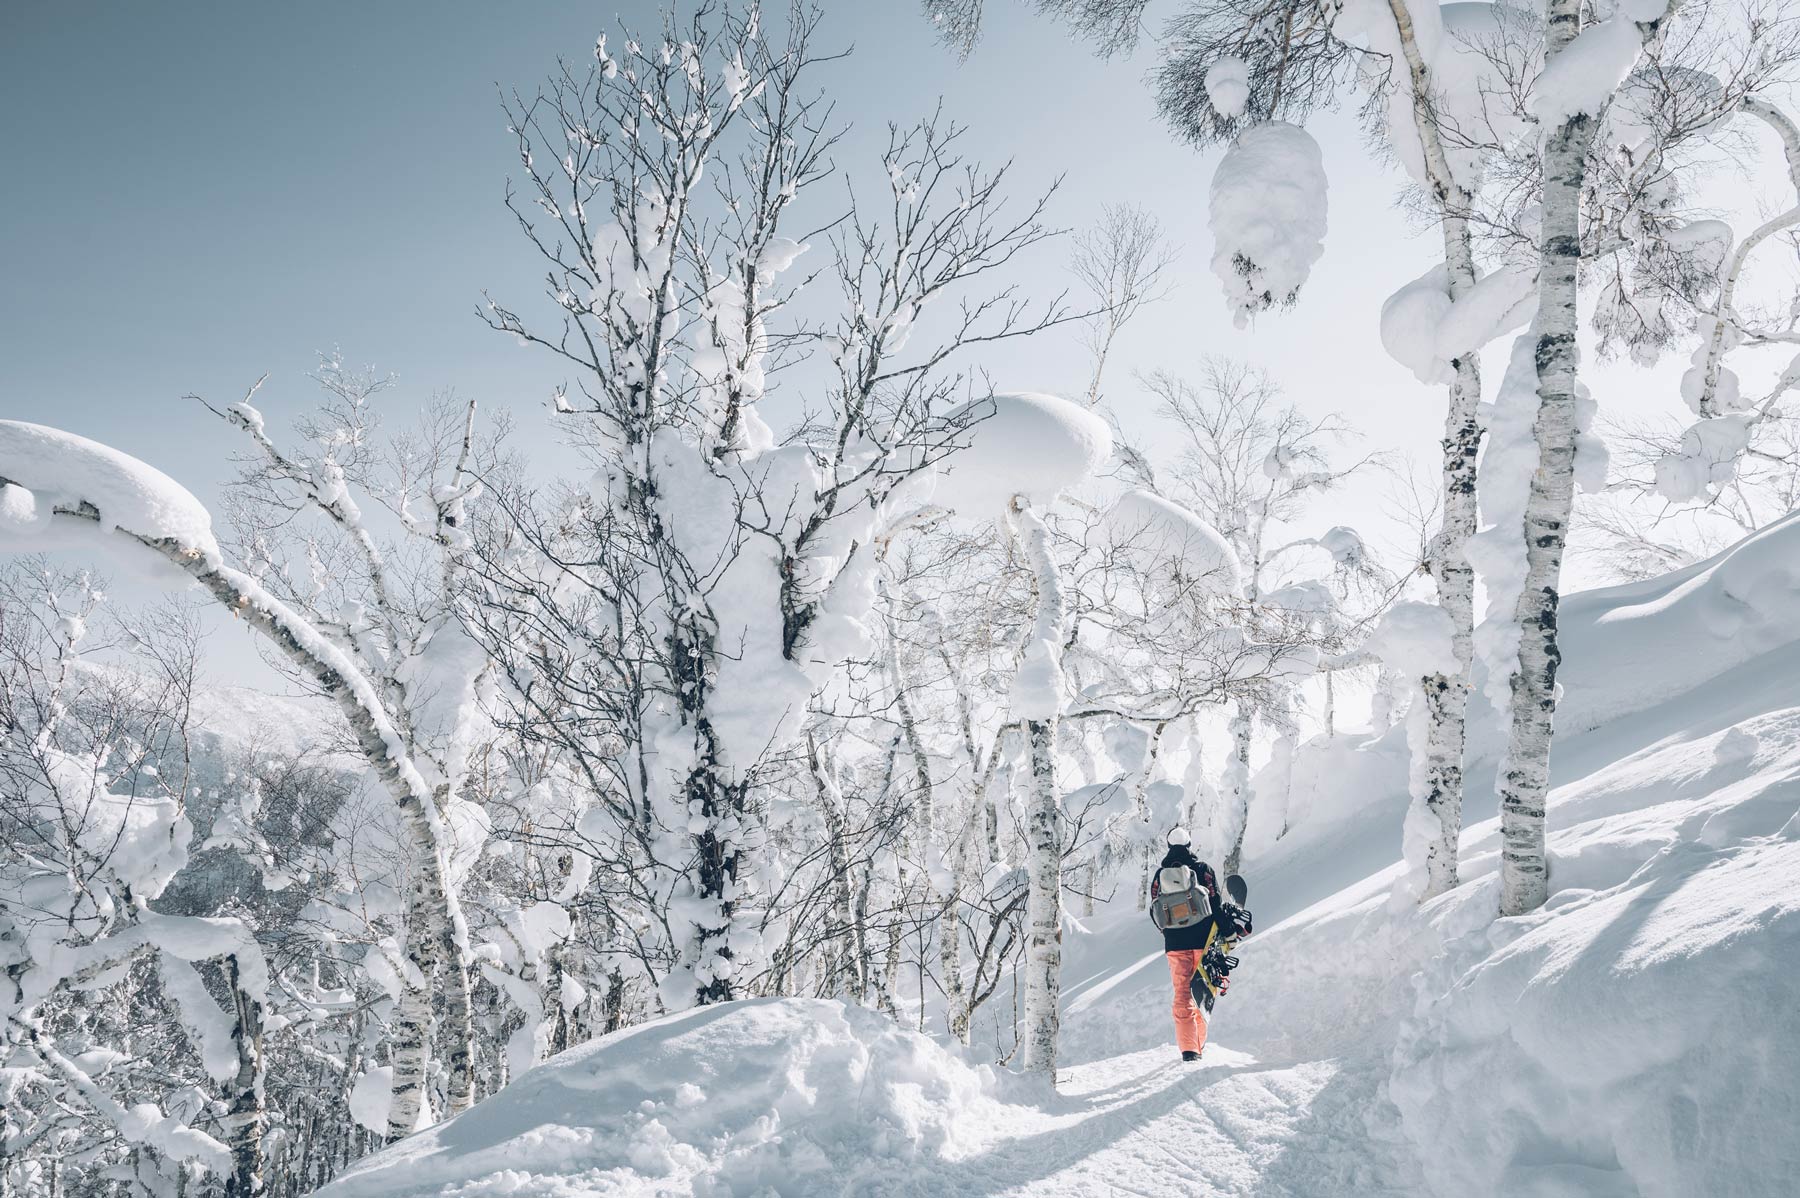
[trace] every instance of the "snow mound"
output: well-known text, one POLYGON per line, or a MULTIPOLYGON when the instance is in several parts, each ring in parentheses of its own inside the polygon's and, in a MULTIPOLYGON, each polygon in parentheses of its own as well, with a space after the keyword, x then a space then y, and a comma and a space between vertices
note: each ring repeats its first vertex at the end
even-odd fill
POLYGON ((959 430, 956 449, 947 457, 933 495, 935 502, 966 517, 981 519, 999 518, 1015 496, 1024 495, 1035 507, 1047 504, 1060 492, 1081 482, 1112 455, 1111 430, 1103 419, 1082 406, 1053 395, 1037 393, 999 393, 964 404, 947 417, 950 426, 959 430))
MULTIPOLYGON (((1588 875, 1561 888, 1548 912, 1471 931, 1425 968, 1432 985, 1401 1034, 1389 1091, 1439 1193, 1578 1193, 1591 1195, 1772 1194, 1800 1165, 1792 1134, 1794 1055, 1800 1048, 1800 1011, 1791 970, 1800 953, 1800 839, 1792 835, 1715 850, 1695 837, 1708 820, 1640 817, 1608 819, 1558 839, 1565 874, 1588 875), (1430 1150, 1447 1142, 1462 1146, 1452 1154, 1430 1150)), ((1463 905, 1493 901, 1497 887, 1486 884, 1458 897, 1463 905)))
POLYGON ((1319 146, 1304 129, 1282 122, 1268 122, 1245 129, 1227 151, 1216 170, 1210 190, 1210 226, 1215 241, 1212 265, 1239 328, 1246 325, 1250 316, 1275 306, 1293 303, 1311 268, 1323 254, 1327 207, 1327 183, 1319 146))
POLYGON ((35 539, 45 528, 56 505, 74 507, 84 502, 97 509, 103 530, 120 529, 143 537, 168 539, 215 560, 220 555, 207 510, 189 491, 153 467, 107 446, 67 432, 27 422, 0 420, 0 479, 8 480, 0 493, 0 542, 35 539))
POLYGON ((603 1037, 546 1061, 473 1109, 369 1157, 318 1193, 318 1198, 421 1198, 504 1194, 512 1198, 573 1198, 590 1195, 723 1195, 911 1192, 920 1165, 967 1156, 1003 1105, 990 1096, 995 1078, 878 1013, 834 1001, 768 998, 697 1009, 603 1037))

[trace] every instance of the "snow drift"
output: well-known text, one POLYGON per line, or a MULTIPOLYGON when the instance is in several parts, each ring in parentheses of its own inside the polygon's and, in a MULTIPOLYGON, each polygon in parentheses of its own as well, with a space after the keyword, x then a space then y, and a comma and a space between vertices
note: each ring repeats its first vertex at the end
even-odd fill
POLYGON ((403 1198, 407 1196, 501 1194, 516 1198, 566 1198, 595 1194, 719 1195, 913 1192, 913 1170, 935 1159, 963 1156, 1000 1114, 991 1071, 968 1065, 924 1036, 901 1029, 882 1014, 832 1001, 790 999, 749 1001, 693 1010, 613 1034, 560 1054, 474 1108, 369 1158, 320 1191, 317 1198, 403 1198))

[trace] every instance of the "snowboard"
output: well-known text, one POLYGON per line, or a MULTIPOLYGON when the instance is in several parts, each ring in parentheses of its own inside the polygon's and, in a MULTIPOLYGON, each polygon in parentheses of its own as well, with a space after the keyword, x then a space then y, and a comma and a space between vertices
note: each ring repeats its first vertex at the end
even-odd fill
MULTIPOLYGON (((1202 956, 1200 965, 1190 982, 1190 990, 1196 1006, 1208 1022, 1218 997, 1226 988, 1228 973, 1239 963, 1230 953, 1240 938, 1236 936, 1220 939, 1215 936, 1202 956)), ((1225 878, 1225 888, 1232 904, 1240 908, 1245 906, 1247 898, 1247 883, 1241 875, 1234 874, 1225 878)))

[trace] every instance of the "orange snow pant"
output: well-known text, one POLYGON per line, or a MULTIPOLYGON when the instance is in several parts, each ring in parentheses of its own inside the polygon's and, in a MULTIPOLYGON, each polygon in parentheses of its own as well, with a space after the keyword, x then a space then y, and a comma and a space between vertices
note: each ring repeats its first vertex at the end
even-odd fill
POLYGON ((1172 1007, 1178 1049, 1183 1052, 1199 1052, 1205 1043, 1207 1032, 1207 1025, 1202 1013, 1193 1000, 1190 984, 1202 956, 1201 950, 1177 950, 1165 953, 1169 964, 1174 993, 1172 1007))

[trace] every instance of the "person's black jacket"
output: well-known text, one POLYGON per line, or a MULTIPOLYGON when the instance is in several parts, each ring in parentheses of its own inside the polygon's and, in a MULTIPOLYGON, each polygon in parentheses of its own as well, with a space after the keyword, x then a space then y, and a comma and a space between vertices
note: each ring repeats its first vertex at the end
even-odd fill
MULTIPOLYGON (((1213 912, 1219 912, 1222 902, 1218 881, 1211 867, 1194 856, 1189 846, 1178 845, 1170 847, 1158 869, 1186 865, 1193 870, 1201 885, 1206 889, 1213 912)), ((1165 952, 1205 949, 1214 918, 1210 916, 1189 927, 1163 930, 1165 952)), ((1153 875, 1150 896, 1153 902, 1159 893, 1159 879, 1153 875)))

